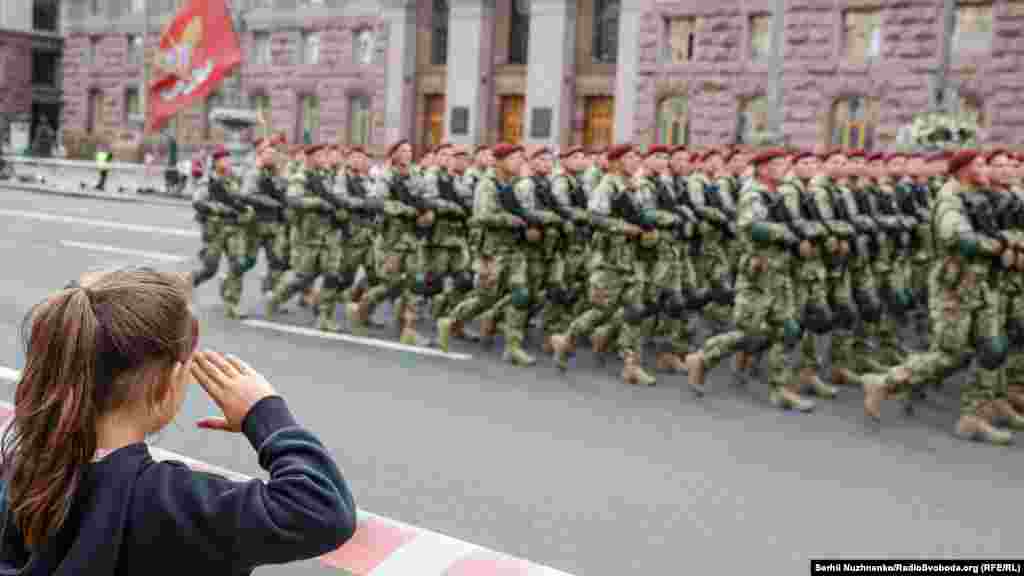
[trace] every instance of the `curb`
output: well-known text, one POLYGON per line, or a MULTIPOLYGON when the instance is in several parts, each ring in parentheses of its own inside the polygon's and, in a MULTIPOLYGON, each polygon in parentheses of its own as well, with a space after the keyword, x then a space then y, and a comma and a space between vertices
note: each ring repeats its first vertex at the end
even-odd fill
MULTIPOLYGON (((488 549, 435 532, 410 525, 362 510, 357 510, 357 530, 351 540, 338 549, 317 559, 320 563, 344 576, 573 576, 568 573, 488 549)), ((153 446, 149 446, 150 455, 157 461, 171 460, 183 463, 194 470, 216 474, 237 482, 252 481, 252 477, 215 466, 153 446)), ((13 413, 14 405, 0 400, 0 430, 4 429, 13 413)), ((0 366, 0 379, 16 380, 20 372, 0 366)))
POLYGON ((68 190, 63 188, 18 182, 0 181, 0 188, 5 189, 40 194, 111 201, 125 203, 131 203, 183 207, 191 207, 190 202, 186 200, 174 200, 147 196, 135 193, 123 194, 108 194, 77 190, 68 190))

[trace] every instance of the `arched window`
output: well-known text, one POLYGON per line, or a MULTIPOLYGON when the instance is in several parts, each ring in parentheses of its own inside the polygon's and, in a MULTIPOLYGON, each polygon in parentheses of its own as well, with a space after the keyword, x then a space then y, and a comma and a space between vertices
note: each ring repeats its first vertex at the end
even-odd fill
POLYGON ((831 130, 830 145, 846 148, 870 150, 874 144, 876 125, 878 113, 878 105, 877 100, 858 96, 839 98, 832 106, 831 115, 831 130))
POLYGON ((432 14, 431 57, 431 65, 446 65, 447 61, 448 30, 449 20, 449 4, 447 0, 434 0, 432 14))
POLYGON ((768 105, 767 98, 763 96, 757 96, 744 100, 741 104, 738 116, 738 121, 736 137, 736 142, 740 144, 749 144, 753 143, 753 134, 767 131, 768 127, 768 105))
POLYGON ((593 57, 596 62, 615 63, 617 58, 619 18, 620 5, 618 0, 596 0, 593 31, 593 57))
POLYGON ((526 64, 528 59, 529 35, 529 20, 530 0, 514 0, 512 3, 512 8, 509 43, 509 63, 516 64, 526 64))
POLYGON ((657 112, 658 134, 658 143, 669 145, 684 145, 688 144, 689 129, 688 124, 688 99, 684 96, 671 96, 661 101, 657 112))
POLYGON ((371 122, 370 100, 368 96, 364 95, 354 95, 349 98, 349 145, 367 146, 370 144, 371 122))

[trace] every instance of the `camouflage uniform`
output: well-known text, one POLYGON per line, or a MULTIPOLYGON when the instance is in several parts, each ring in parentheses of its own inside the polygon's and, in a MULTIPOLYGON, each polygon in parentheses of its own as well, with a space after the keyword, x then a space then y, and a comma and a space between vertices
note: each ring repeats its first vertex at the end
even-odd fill
POLYGON ((418 257, 420 249, 422 232, 417 223, 420 211, 399 199, 398 186, 406 186, 411 194, 415 193, 416 183, 411 175, 403 175, 393 167, 389 167, 380 176, 371 194, 379 210, 383 211, 382 230, 375 242, 374 261, 377 269, 376 274, 380 282, 370 287, 360 301, 349 306, 349 319, 353 329, 365 333, 369 319, 378 304, 387 299, 395 299, 395 312, 403 343, 413 345, 425 345, 424 341, 415 330, 417 314, 413 290, 417 276, 420 272, 418 257))
MULTIPOLYGON (((219 254, 224 253, 227 257, 229 266, 227 275, 221 285, 221 295, 225 303, 225 315, 230 318, 239 318, 241 314, 238 308, 241 300, 244 273, 256 265, 256 244, 246 232, 254 217, 254 209, 242 204, 239 195, 240 182, 233 176, 215 176, 211 180, 207 189, 208 197, 217 207, 216 215, 207 222, 210 227, 210 240, 206 263, 219 259, 219 254)), ((204 266, 204 274, 214 275, 216 266, 212 270, 204 266)))
MULTIPOLYGON (((1002 279, 1000 285, 1006 297, 1006 308, 1008 327, 1012 324, 1015 329, 1010 332, 1017 337, 1011 339, 1011 349, 1005 369, 1008 397, 1018 411, 1024 411, 1024 273, 1020 263, 1024 261, 1024 221, 1024 214, 1018 213, 1014 226, 1004 234, 1017 244, 1017 270, 1012 273, 1006 273, 1002 279)), ((1024 206, 1024 184, 1018 182, 1011 185, 1009 193, 1015 194, 1020 206, 1024 206)))
MULTIPOLYGON (((497 195, 504 193, 515 193, 507 188, 512 184, 500 182, 492 171, 479 181, 474 195, 473 216, 474 224, 480 227, 482 234, 481 244, 475 264, 479 285, 464 299, 454 307, 448 315, 438 321, 439 343, 443 350, 447 350, 449 334, 454 323, 464 323, 469 321, 495 306, 506 292, 514 294, 517 304, 530 301, 527 261, 521 247, 523 229, 517 216, 504 209, 497 195)), ((526 318, 526 312, 520 304, 505 309, 505 360, 522 364, 532 364, 534 360, 522 350, 526 318)))
POLYGON ((544 332, 549 336, 566 331, 572 319, 582 314, 587 299, 581 297, 585 294, 587 274, 586 266, 587 248, 591 233, 590 217, 587 208, 586 194, 577 180, 577 176, 566 172, 560 168, 551 174, 552 193, 557 201, 572 215, 572 222, 567 225, 568 236, 564 246, 562 257, 559 262, 560 270, 555 270, 549 279, 550 285, 558 287, 560 291, 547 298, 544 310, 544 332))
POLYGON ((594 190, 602 180, 604 176, 604 174, 600 167, 595 163, 587 167, 583 172, 580 178, 580 183, 585 193, 585 195, 589 200, 594 190))
POLYGON ((449 175, 446 169, 435 166, 427 170, 422 183, 423 195, 434 208, 436 217, 432 229, 420 248, 421 271, 416 284, 415 293, 432 299, 432 317, 436 320, 442 317, 473 288, 473 282, 467 238, 466 221, 471 211, 471 199, 467 199, 464 193, 457 189, 457 181, 449 175))
POLYGON ((338 301, 348 304, 361 299, 364 290, 352 284, 360 268, 364 270, 366 286, 377 284, 376 268, 374 264, 373 245, 377 223, 376 214, 371 208, 369 198, 372 182, 368 176, 355 174, 344 169, 337 177, 334 184, 334 194, 346 208, 341 218, 345 223, 346 231, 344 241, 345 246, 341 253, 342 260, 338 267, 343 286, 349 286, 342 293, 338 301))
POLYGON ((772 404, 810 411, 814 404, 800 397, 794 371, 796 358, 794 348, 802 336, 802 328, 797 320, 798 311, 793 282, 794 257, 792 253, 799 240, 787 226, 770 218, 768 203, 782 201, 770 197, 771 193, 765 185, 753 179, 740 193, 738 212, 738 238, 741 252, 733 321, 738 329, 708 338, 699 352, 687 358, 690 384, 698 394, 703 394, 703 374, 717 365, 722 359, 739 351, 756 354, 766 350, 772 404))
POLYGON ((247 231, 256 245, 257 253, 262 248, 267 260, 268 272, 262 283, 263 292, 270 292, 275 288, 289 268, 289 247, 288 228, 284 219, 284 209, 287 204, 286 194, 272 169, 264 167, 249 169, 243 182, 241 194, 255 210, 255 219, 247 231))
POLYGON ((686 192, 688 196, 688 203, 701 220, 699 231, 702 239, 700 257, 696 263, 698 276, 701 283, 700 288, 716 295, 718 306, 712 305, 707 307, 704 312, 705 319, 710 321, 714 327, 714 331, 720 331, 729 321, 730 309, 728 305, 732 288, 730 259, 726 251, 725 246, 728 230, 734 226, 722 211, 714 207, 709 200, 709 194, 718 192, 711 190, 711 182, 704 173, 698 171, 691 173, 687 179, 686 192))
POLYGON ((1000 370, 1009 346, 1005 333, 1005 310, 1003 297, 992 282, 998 282, 998 258, 1002 243, 976 229, 966 210, 967 195, 977 193, 973 186, 952 179, 940 191, 931 217, 935 225, 935 246, 938 254, 930 278, 931 293, 930 298, 932 335, 928 352, 910 355, 902 365, 893 368, 884 374, 870 374, 862 376, 865 392, 865 411, 877 419, 881 400, 890 394, 912 389, 932 380, 943 379, 977 359, 978 365, 973 379, 961 388, 961 419, 957 427, 958 435, 983 439, 995 443, 1009 443, 1013 436, 990 426, 1001 416, 1000 402, 1006 399, 1005 381, 1000 370))
POLYGON ((329 195, 332 185, 330 172, 320 169, 295 172, 289 182, 288 195, 289 201, 296 213, 295 233, 291 256, 292 270, 288 277, 277 285, 267 305, 267 316, 273 315, 281 305, 298 293, 309 289, 315 282, 318 276, 323 275, 323 283, 318 328, 326 330, 337 330, 334 320, 334 306, 337 301, 337 292, 342 289, 338 275, 342 248, 342 231, 336 221, 336 207, 317 193, 316 189, 321 186, 329 195))
MULTIPOLYGON (((590 308, 571 322, 566 333, 553 336, 552 341, 556 361, 563 370, 567 365, 567 357, 575 340, 601 327, 611 335, 622 323, 625 316, 623 309, 628 294, 635 300, 640 297, 634 287, 633 267, 634 241, 626 236, 627 223, 613 207, 620 195, 630 193, 626 177, 619 174, 606 174, 589 198, 588 206, 595 229, 591 254, 591 270, 588 282, 590 308)), ((639 330, 627 330, 619 339, 620 351, 625 361, 622 377, 629 383, 653 385, 656 380, 644 372, 640 363, 639 330)))

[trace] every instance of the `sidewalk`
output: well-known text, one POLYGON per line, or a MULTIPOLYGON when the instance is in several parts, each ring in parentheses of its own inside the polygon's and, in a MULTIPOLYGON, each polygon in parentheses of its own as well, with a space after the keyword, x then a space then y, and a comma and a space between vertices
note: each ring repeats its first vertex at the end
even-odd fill
POLYGON ((111 201, 182 207, 190 207, 191 203, 189 199, 182 197, 173 197, 169 195, 143 194, 132 192, 119 193, 99 192, 87 187, 83 190, 77 182, 59 181, 48 180, 45 184, 30 183, 14 180, 0 180, 0 189, 81 198, 88 198, 111 201))

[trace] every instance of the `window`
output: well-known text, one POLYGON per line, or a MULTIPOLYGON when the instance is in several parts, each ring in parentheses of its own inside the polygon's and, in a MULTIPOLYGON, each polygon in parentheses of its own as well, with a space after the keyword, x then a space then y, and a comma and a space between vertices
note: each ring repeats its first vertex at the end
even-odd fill
POLYGON ((132 87, 126 89, 125 93, 124 110, 124 118, 126 123, 131 121, 135 118, 141 117, 142 115, 140 93, 138 88, 132 87))
POLYGON ((992 3, 980 4, 970 4, 958 3, 954 16, 954 22, 952 40, 952 48, 954 52, 976 53, 981 52, 988 52, 991 48, 993 36, 992 3))
POLYGON ((763 96, 758 96, 746 100, 741 103, 738 120, 737 133, 737 144, 753 144, 754 135, 768 130, 768 114, 769 110, 767 98, 763 96))
POLYGON ((665 46, 666 51, 665 58, 669 63, 684 63, 694 60, 696 41, 696 35, 702 19, 691 17, 682 17, 665 20, 665 36, 667 40, 665 46))
POLYGON ((267 126, 271 125, 271 103, 270 98, 267 94, 261 93, 258 93, 251 95, 250 99, 255 110, 262 123, 266 124, 267 126))
POLYGON ((57 0, 37 0, 33 2, 33 29, 35 30, 54 33, 59 32, 58 25, 58 20, 59 12, 57 0))
POLYGON ((509 62, 513 64, 526 64, 528 59, 529 35, 529 0, 514 0, 512 4, 512 13, 510 29, 509 48, 509 62))
POLYGON ((128 36, 127 42, 126 59, 126 63, 133 66, 137 66, 142 64, 143 46, 143 40, 141 35, 133 34, 128 36))
POLYGON ((304 144, 314 144, 318 136, 319 126, 319 99, 315 96, 307 95, 300 98, 300 109, 299 128, 298 132, 301 136, 304 144))
POLYGON ((838 99, 833 105, 831 115, 831 145, 846 148, 858 148, 869 150, 873 148, 875 135, 875 126, 878 115, 878 101, 857 96, 838 99))
POLYGON ((325 5, 325 0, 302 0, 301 5, 304 7, 320 7, 325 5))
POLYGON ((132 0, 131 9, 132 13, 139 14, 143 13, 145 10, 145 0, 132 0))
POLYGON ((313 32, 303 32, 302 37, 300 63, 310 65, 319 63, 320 43, 320 37, 319 33, 313 32))
POLYGON ((876 10, 866 11, 851 11, 843 12, 845 56, 849 61, 862 63, 881 55, 881 48, 882 36, 880 12, 876 10))
POLYGON ((449 18, 449 4, 447 0, 434 0, 433 4, 432 21, 431 48, 431 65, 446 65, 447 59, 448 30, 449 18))
POLYGON ((96 90, 91 90, 88 96, 88 103, 86 127, 88 133, 94 133, 101 121, 102 113, 102 93, 96 90))
POLYGON ((98 56, 99 39, 94 37, 90 37, 86 55, 87 65, 94 66, 98 64, 97 60, 98 56))
POLYGON ((619 13, 620 8, 618 0, 596 0, 595 5, 593 36, 593 57, 596 62, 615 63, 617 59, 618 43, 619 13))
POLYGON ((102 14, 103 3, 102 0, 90 0, 90 15, 94 16, 98 16, 102 14))
POLYGON ((752 15, 750 18, 750 57, 752 61, 763 61, 771 56, 772 48, 772 15, 752 15))
POLYGON ((667 145, 687 145, 689 133, 688 126, 688 99, 683 96, 673 96, 663 100, 659 106, 657 115, 658 133, 658 142, 667 145))
POLYGON ((270 36, 269 32, 257 32, 253 34, 253 44, 252 48, 253 52, 252 56, 253 64, 266 66, 271 64, 271 49, 270 36))
POLYGON ((349 102, 349 144, 355 146, 368 146, 370 143, 371 121, 370 102, 369 97, 364 95, 360 95, 350 97, 349 102))
POLYGON ((371 28, 365 28, 357 31, 354 35, 353 56, 355 64, 367 65, 372 63, 375 54, 376 46, 376 36, 371 28))
POLYGON ((57 83, 59 54, 51 52, 45 52, 33 50, 32 55, 32 85, 55 87, 57 83))

